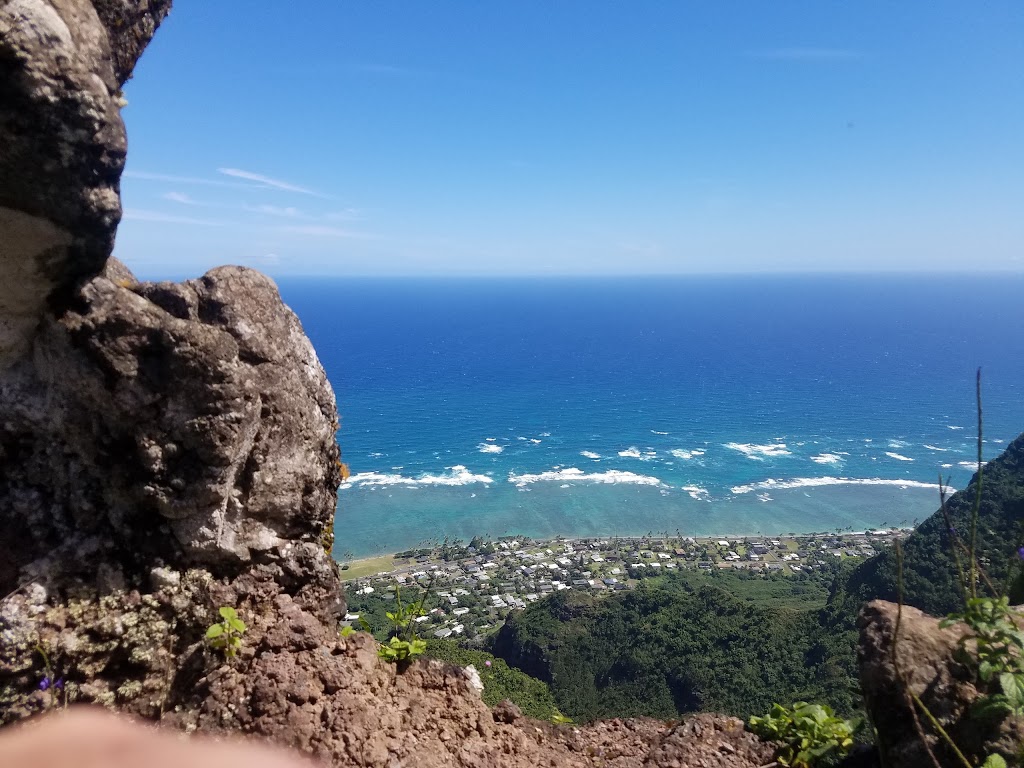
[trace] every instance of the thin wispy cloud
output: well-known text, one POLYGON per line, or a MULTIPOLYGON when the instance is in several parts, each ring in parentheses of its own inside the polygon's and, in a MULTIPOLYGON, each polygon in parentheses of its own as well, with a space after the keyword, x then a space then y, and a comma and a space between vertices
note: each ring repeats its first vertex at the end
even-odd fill
POLYGON ((254 213, 291 218, 299 218, 306 219, 313 218, 294 207, 284 207, 269 205, 248 206, 243 206, 243 210, 254 213))
POLYGON ((213 226, 223 226, 225 222, 180 216, 157 211, 127 208, 122 215, 122 220, 151 222, 213 226))
POLYGON ((259 188, 255 184, 197 177, 183 176, 142 171, 127 170, 121 175, 124 177, 143 180, 167 182, 177 184, 187 184, 250 189, 259 188))
POLYGON ((304 235, 323 237, 358 239, 368 239, 371 237, 365 234, 330 226, 312 225, 297 225, 279 228, 281 232, 304 235))
POLYGON ((790 61, 836 61, 862 59, 865 53, 853 49, 818 47, 792 47, 790 48, 778 48, 748 51, 747 55, 754 58, 771 60, 790 61))
POLYGON ((195 206, 200 204, 196 201, 186 194, 174 191, 170 191, 162 195, 163 199, 181 204, 195 206))
POLYGON ((289 182, 276 179, 261 174, 234 168, 217 168, 218 172, 224 175, 257 183, 261 185, 287 191, 316 196, 322 196, 310 189, 293 184, 289 182))

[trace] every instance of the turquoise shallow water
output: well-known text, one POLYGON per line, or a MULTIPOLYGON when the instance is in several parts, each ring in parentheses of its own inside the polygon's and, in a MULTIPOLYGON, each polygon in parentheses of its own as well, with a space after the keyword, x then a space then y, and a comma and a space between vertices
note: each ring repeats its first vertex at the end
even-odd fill
POLYGON ((354 477, 340 493, 337 527, 340 550, 359 555, 395 550, 429 539, 477 534, 586 535, 680 530, 683 534, 800 532, 910 522, 936 509, 935 479, 940 471, 962 486, 969 478, 974 449, 973 377, 976 366, 984 366, 987 458, 1024 428, 1024 309, 1024 278, 888 278, 789 277, 604 280, 355 280, 282 282, 282 295, 301 317, 336 390, 343 419, 339 439, 354 477))

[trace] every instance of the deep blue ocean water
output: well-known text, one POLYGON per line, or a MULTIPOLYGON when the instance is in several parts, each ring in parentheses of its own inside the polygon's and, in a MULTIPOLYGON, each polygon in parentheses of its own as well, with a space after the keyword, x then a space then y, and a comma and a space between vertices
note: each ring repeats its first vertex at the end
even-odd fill
POLYGON ((580 279, 387 279, 281 280, 281 294, 302 320, 336 391, 341 415, 340 445, 354 476, 340 492, 337 531, 339 550, 361 555, 401 549, 426 540, 479 534, 590 535, 680 531, 683 535, 805 532, 909 523, 935 511, 940 471, 961 488, 971 475, 975 450, 974 371, 983 367, 987 459, 1024 428, 1024 276, 865 276, 580 279))

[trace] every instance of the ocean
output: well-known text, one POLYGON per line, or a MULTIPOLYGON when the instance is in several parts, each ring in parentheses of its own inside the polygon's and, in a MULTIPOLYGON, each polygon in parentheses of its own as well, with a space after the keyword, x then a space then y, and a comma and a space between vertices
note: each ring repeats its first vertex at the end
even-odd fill
POLYGON ((544 279, 282 279, 279 288, 312 339, 337 396, 342 421, 338 439, 352 475, 339 492, 336 556, 347 558, 400 550, 425 542, 479 535, 580 536, 656 534, 777 534, 913 524, 938 508, 938 475, 963 488, 973 472, 976 434, 974 375, 982 366, 985 415, 985 458, 992 458, 1024 428, 1024 275, 1002 276, 795 276, 544 279))

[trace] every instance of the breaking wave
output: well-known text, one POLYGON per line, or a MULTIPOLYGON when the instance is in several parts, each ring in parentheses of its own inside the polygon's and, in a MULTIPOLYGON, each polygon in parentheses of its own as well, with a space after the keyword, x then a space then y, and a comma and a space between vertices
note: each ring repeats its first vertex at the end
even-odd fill
POLYGON ((785 443, 758 444, 742 444, 733 442, 724 444, 724 447, 737 451, 754 460, 763 460, 764 457, 778 457, 792 454, 785 443))
POLYGON ((514 485, 521 488, 537 482, 574 482, 612 484, 622 484, 645 485, 665 488, 669 487, 656 477, 647 476, 625 471, 613 470, 602 472, 589 473, 577 468, 565 468, 532 474, 517 474, 513 472, 509 474, 508 481, 514 485))
POLYGON ((349 488, 353 486, 368 487, 403 486, 408 487, 431 486, 462 486, 477 483, 489 484, 494 482, 493 478, 486 475, 473 474, 465 466, 457 465, 449 468, 448 472, 444 474, 424 474, 417 478, 408 477, 398 474, 391 474, 371 472, 352 475, 342 484, 341 488, 349 488))
POLYGON ((853 478, 831 477, 826 476, 815 478, 797 478, 790 480, 783 480, 771 479, 751 484, 735 486, 731 488, 732 493, 738 495, 758 491, 794 489, 798 488, 849 485, 884 486, 892 486, 900 488, 917 488, 938 490, 938 484, 909 480, 874 478, 853 478))
POLYGON ((810 457, 810 460, 819 464, 837 464, 843 461, 843 459, 841 455, 834 453, 823 453, 818 455, 810 457))
POLYGON ((885 455, 893 459, 906 462, 913 462, 915 459, 893 452, 885 452, 885 455))
POLYGON ((702 449, 687 450, 683 449, 674 449, 670 451, 671 455, 679 459, 688 460, 704 455, 706 451, 702 449))

